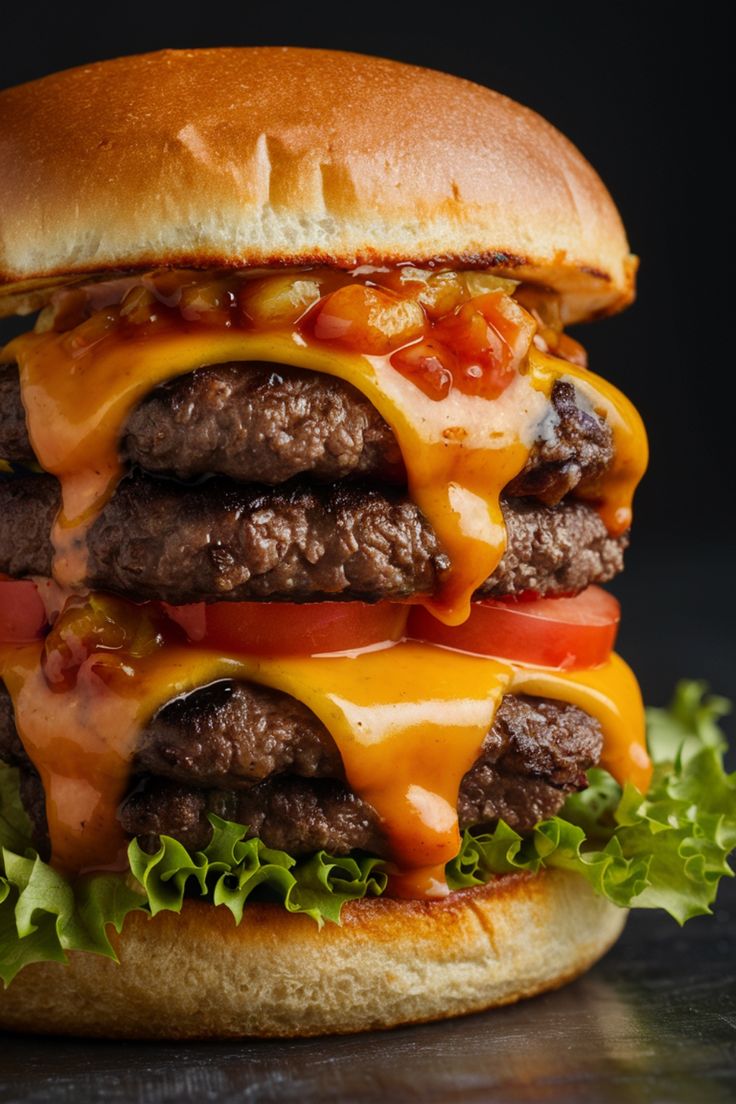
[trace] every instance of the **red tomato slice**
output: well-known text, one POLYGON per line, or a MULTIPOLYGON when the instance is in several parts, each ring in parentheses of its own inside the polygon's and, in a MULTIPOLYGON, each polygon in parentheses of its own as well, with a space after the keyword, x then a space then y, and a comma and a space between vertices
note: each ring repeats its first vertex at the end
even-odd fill
POLYGON ((400 639, 404 634, 408 612, 408 606, 385 602, 367 604, 358 602, 282 603, 220 603, 202 604, 182 606, 163 604, 168 616, 182 627, 192 641, 227 651, 255 654, 313 655, 323 653, 349 651, 400 639))
POLYGON ((36 584, 28 580, 0 580, 0 643, 22 644, 31 642, 42 637, 47 626, 47 617, 44 604, 39 595, 36 584))
POLYGON ((540 598, 532 600, 484 600, 473 603, 470 618, 458 627, 444 626, 419 605, 412 608, 408 627, 409 636, 459 650, 529 664, 561 669, 594 667, 605 662, 613 649, 620 617, 620 605, 614 597, 597 586, 591 586, 575 597, 540 598))

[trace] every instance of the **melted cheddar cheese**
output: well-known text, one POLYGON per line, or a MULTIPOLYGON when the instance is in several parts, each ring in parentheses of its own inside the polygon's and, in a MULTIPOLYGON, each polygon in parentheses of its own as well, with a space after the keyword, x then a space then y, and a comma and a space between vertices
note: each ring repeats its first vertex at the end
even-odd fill
POLYGON ((126 842, 115 813, 126 792, 132 758, 141 729, 156 710, 175 697, 221 678, 246 679, 287 693, 305 704, 326 726, 341 753, 348 785, 376 809, 402 878, 394 881, 394 890, 416 896, 446 892, 443 866, 458 853, 460 842, 456 807, 462 778, 477 759, 503 694, 512 691, 556 698, 575 705, 600 721, 604 735, 603 765, 621 782, 630 781, 645 791, 650 778, 640 693, 629 667, 615 655, 603 667, 582 671, 549 672, 409 641, 354 656, 314 657, 227 657, 194 647, 165 646, 144 659, 120 661, 113 653, 99 654, 81 666, 75 687, 56 693, 47 684, 41 665, 42 644, 10 650, 0 660, 0 671, 13 698, 17 724, 25 749, 42 777, 54 864, 66 872, 125 867, 126 842))

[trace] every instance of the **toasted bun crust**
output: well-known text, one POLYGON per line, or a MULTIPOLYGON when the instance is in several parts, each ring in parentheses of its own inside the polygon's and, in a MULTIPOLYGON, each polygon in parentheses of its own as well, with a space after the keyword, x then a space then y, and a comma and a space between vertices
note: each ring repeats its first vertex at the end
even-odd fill
POLYGON ((622 930, 627 914, 594 894, 586 881, 568 872, 548 871, 536 876, 510 874, 480 888, 458 892, 432 903, 380 900, 355 902, 344 910, 342 927, 327 925, 320 932, 309 918, 286 913, 279 905, 249 904, 238 928, 227 910, 196 902, 188 902, 180 916, 163 912, 153 919, 131 913, 116 944, 121 963, 74 952, 68 965, 40 964, 27 967, 0 998, 0 1027, 26 1031, 127 1038, 216 1038, 254 1036, 300 1036, 354 1032, 445 1018, 508 1003, 559 986, 586 970, 610 947, 622 930))
POLYGON ((40 290, 59 277, 165 265, 216 266, 326 263, 342 267, 401 262, 491 267, 504 274, 546 285, 562 293, 568 322, 614 311, 631 301, 635 266, 617 210, 598 176, 571 143, 539 116, 498 93, 452 76, 383 59, 322 50, 263 47, 168 51, 107 61, 59 73, 0 93, 0 284, 6 285, 2 313, 36 309, 40 290))

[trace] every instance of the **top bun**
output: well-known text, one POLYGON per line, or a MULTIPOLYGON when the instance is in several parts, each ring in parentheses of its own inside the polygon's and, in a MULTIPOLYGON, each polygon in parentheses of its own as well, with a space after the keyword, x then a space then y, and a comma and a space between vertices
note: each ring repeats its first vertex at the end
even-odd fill
POLYGON ((171 265, 199 267, 324 264, 346 267, 410 262, 421 265, 480 266, 559 291, 567 322, 616 311, 632 299, 635 266, 617 210, 600 179, 575 147, 540 116, 495 92, 453 76, 374 57, 322 50, 261 47, 167 51, 106 61, 53 75, 0 93, 0 293, 3 313, 34 309, 44 297, 38 293, 63 277, 171 265))

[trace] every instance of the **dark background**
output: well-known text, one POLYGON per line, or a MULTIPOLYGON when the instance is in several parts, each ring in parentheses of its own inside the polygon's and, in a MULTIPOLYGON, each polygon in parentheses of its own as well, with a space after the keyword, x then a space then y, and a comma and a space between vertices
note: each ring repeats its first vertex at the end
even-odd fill
MULTIPOLYGON (((661 704, 680 675, 706 677, 715 691, 736 694, 731 483, 730 298, 723 238, 729 181, 724 169, 727 32, 706 3, 679 19, 666 5, 447 4, 422 10, 419 5, 227 4, 29 5, 3 9, 1 87, 72 65, 152 48, 234 44, 314 45, 376 53, 448 71, 496 88, 541 112, 569 136, 596 166, 620 207, 634 249, 642 259, 638 303, 621 317, 578 330, 596 371, 614 380, 637 404, 649 428, 653 462, 637 500, 634 540, 625 574, 614 586, 625 605, 620 649, 635 667, 649 702, 661 704)), ((461 1021, 366 1037, 281 1043, 129 1046, 0 1038, 0 1102, 129 1101, 413 1100, 462 1101, 716 1101, 732 1099, 736 1061, 734 946, 735 885, 725 886, 715 917, 692 920, 682 932, 665 915, 633 915, 623 939, 598 968, 562 992, 461 1021)))
POLYGON ((726 75, 717 48, 725 32, 706 3, 679 22, 665 5, 446 4, 423 13, 417 5, 267 5, 210 3, 196 5, 15 5, 3 13, 3 56, 0 85, 13 85, 62 68, 123 54, 170 47, 234 44, 318 45, 378 54, 445 70, 493 87, 543 113, 578 145, 606 181, 623 215, 633 250, 641 257, 639 300, 625 315, 576 330, 590 351, 592 369, 614 380, 635 401, 649 429, 652 465, 638 496, 633 545, 626 574, 613 587, 625 603, 620 649, 636 668, 649 702, 662 703, 680 675, 707 678, 718 693, 736 693, 732 626, 735 619, 731 496, 732 402, 724 390, 729 378, 729 308, 722 255, 723 211, 731 208, 720 166, 726 75))

